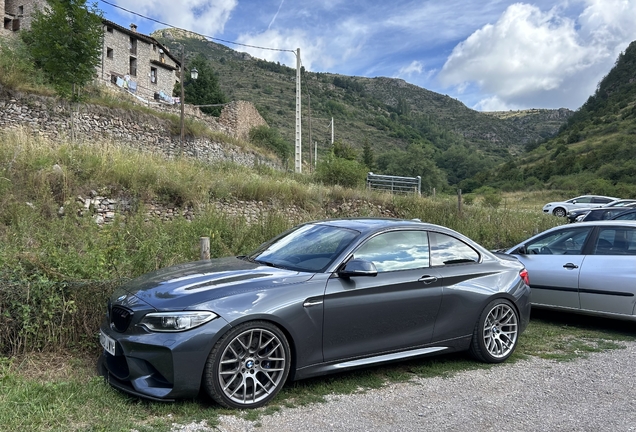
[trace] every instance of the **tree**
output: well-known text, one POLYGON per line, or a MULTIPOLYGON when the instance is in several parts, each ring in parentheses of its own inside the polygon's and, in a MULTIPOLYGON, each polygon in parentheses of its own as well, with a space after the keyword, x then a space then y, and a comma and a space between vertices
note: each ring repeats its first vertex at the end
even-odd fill
POLYGON ((357 154, 355 150, 349 145, 338 140, 333 143, 332 151, 335 157, 353 161, 357 159, 357 154))
MULTIPOLYGON (((195 58, 190 61, 188 65, 189 69, 196 68, 198 72, 198 76, 196 80, 191 79, 189 71, 184 74, 185 87, 184 88, 185 98, 187 103, 196 105, 223 104, 227 102, 227 98, 220 88, 217 77, 204 56, 198 53, 195 58)), ((219 117, 223 107, 218 105, 217 107, 201 107, 201 111, 207 114, 219 117)), ((177 84, 175 90, 176 94, 180 94, 179 84, 177 84)))
POLYGON ((363 146, 362 159, 362 163, 370 170, 375 169, 375 156, 373 151, 367 139, 365 139, 363 146))
POLYGON ((96 3, 88 6, 85 0, 48 0, 49 8, 35 11, 31 26, 31 30, 21 33, 30 53, 35 60, 37 66, 43 70, 47 78, 53 84, 60 97, 78 99, 80 88, 93 80, 96 68, 100 62, 103 32, 102 25, 102 12, 98 9, 96 3))

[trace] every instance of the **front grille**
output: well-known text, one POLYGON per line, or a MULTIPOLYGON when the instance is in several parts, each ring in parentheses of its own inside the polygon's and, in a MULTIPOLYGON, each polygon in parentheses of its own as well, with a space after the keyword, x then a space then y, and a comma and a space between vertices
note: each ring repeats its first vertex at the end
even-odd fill
POLYGON ((111 322, 115 330, 119 332, 125 332, 130 324, 133 314, 132 312, 127 309, 120 306, 113 306, 110 314, 111 322))

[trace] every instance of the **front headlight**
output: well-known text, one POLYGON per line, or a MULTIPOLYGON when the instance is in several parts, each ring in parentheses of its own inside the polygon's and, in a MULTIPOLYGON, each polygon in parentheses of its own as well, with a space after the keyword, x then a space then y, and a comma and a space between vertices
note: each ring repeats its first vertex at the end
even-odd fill
POLYGON ((142 318, 139 324, 145 326, 148 330, 158 332, 176 332, 185 331, 197 327, 210 321, 218 317, 215 313, 207 311, 182 311, 180 312, 163 312, 149 313, 142 318))

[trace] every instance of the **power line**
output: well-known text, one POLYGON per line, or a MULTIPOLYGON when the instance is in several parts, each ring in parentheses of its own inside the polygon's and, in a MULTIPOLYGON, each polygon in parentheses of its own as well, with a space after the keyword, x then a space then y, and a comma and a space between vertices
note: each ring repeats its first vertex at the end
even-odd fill
MULTIPOLYGON (((117 5, 105 0, 98 0, 113 7, 119 9, 148 20, 176 29, 191 32, 190 30, 185 29, 172 25, 138 13, 117 5)), ((244 44, 232 41, 225 40, 206 35, 201 34, 201 36, 211 40, 216 41, 252 48, 266 50, 284 52, 291 52, 295 54, 294 50, 272 48, 268 47, 263 47, 252 45, 244 44)))

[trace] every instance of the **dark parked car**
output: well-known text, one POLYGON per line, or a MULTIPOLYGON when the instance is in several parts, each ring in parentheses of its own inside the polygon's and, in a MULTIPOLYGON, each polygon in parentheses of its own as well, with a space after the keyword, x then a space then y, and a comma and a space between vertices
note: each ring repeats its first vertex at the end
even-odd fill
POLYGON ((575 220, 575 222, 586 222, 600 220, 610 220, 615 216, 622 213, 627 210, 634 207, 633 203, 620 207, 603 207, 594 209, 590 209, 585 213, 578 216, 575 220))
POLYGON ((195 397, 202 387, 217 403, 230 408, 253 408, 265 404, 275 396, 287 380, 296 380, 369 365, 433 354, 467 350, 478 360, 495 363, 504 361, 514 352, 520 333, 527 327, 530 312, 528 275, 522 264, 511 256, 493 254, 462 235, 445 227, 415 221, 369 218, 328 220, 302 224, 267 242, 250 255, 192 262, 152 272, 122 286, 109 298, 105 320, 100 329, 100 342, 104 349, 99 367, 111 385, 134 395, 157 400, 195 397))
POLYGON ((612 218, 614 220, 636 220, 636 209, 633 209, 629 210, 625 210, 624 212, 620 213, 612 218))
MULTIPOLYGON (((577 209, 573 209, 568 211, 566 216, 569 223, 580 221, 592 208, 588 207, 587 208, 577 209)), ((608 208, 618 207, 616 208, 624 207, 628 207, 636 205, 636 199, 619 199, 621 200, 616 200, 597 208, 608 208)), ((596 220, 601 220, 605 218, 593 219, 596 220)))
POLYGON ((531 302, 533 306, 632 320, 636 320, 635 310, 636 298, 636 221, 620 221, 595 221, 586 223, 562 225, 543 232, 508 250, 507 253, 514 255, 525 265, 531 275, 531 302))

